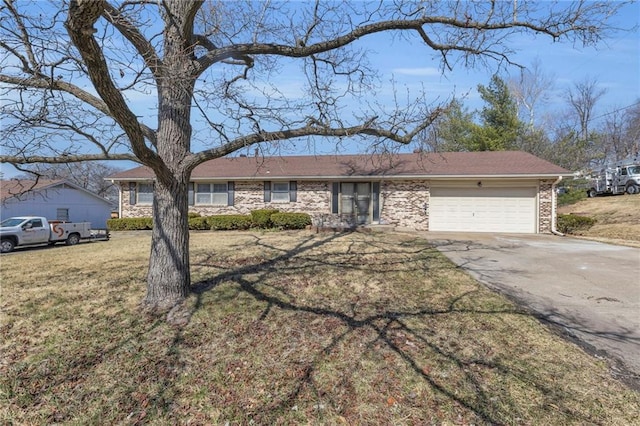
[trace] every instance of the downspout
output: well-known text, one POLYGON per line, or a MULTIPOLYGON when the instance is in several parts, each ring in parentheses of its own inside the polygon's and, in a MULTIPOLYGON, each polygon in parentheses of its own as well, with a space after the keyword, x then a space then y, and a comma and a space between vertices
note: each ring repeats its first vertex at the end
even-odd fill
POLYGON ((556 185, 562 181, 562 176, 559 176, 557 180, 552 184, 552 209, 551 228, 551 232, 556 235, 563 236, 565 235, 557 230, 557 198, 556 185))

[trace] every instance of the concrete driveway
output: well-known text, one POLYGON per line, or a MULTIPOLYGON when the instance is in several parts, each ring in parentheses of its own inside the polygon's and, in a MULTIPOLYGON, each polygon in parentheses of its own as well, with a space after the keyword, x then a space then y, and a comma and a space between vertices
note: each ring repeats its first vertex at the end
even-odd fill
POLYGON ((501 292, 534 312, 541 320, 559 327, 591 352, 610 359, 616 373, 636 387, 640 385, 640 249, 613 245, 572 238, 548 235, 446 233, 427 232, 425 237, 437 246, 438 250, 485 285, 501 292))

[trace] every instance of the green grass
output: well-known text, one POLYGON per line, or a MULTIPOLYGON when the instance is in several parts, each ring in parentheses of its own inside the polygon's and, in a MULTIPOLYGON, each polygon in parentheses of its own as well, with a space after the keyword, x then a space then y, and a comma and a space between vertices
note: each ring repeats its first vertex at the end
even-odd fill
POLYGON ((503 298, 485 289, 450 263, 423 240, 404 234, 315 234, 305 231, 276 233, 194 233, 191 238, 194 291, 184 305, 170 313, 171 320, 143 315, 137 306, 144 293, 149 237, 115 233, 112 241, 21 252, 1 257, 2 297, 0 384, 0 422, 4 424, 330 424, 633 424, 640 409, 640 395, 611 378, 606 364, 561 339, 503 298))

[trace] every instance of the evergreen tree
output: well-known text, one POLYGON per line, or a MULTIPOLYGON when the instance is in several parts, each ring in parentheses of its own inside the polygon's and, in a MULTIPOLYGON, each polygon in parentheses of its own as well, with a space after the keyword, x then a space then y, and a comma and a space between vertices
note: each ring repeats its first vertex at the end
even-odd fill
POLYGON ((472 145, 475 151, 494 151, 514 149, 516 146, 516 142, 521 133, 523 126, 518 117, 518 109, 517 104, 508 87, 507 83, 498 76, 494 74, 489 85, 490 86, 478 85, 478 90, 482 98, 486 104, 480 113, 481 123, 482 125, 474 135, 472 145))
POLYGON ((436 150, 441 152, 450 151, 473 151, 473 143, 474 135, 478 130, 478 125, 473 122, 473 113, 469 112, 463 105, 461 101, 454 99, 449 104, 444 115, 437 124, 437 141, 436 150))

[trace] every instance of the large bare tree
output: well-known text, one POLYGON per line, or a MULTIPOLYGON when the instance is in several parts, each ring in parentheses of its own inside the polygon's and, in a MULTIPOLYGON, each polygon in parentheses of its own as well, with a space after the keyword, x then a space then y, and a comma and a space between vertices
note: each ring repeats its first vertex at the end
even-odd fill
MULTIPOLYGON (((415 54, 420 65, 438 60, 444 73, 453 66, 510 65, 510 39, 525 34, 544 36, 546 41, 562 40, 588 45, 596 43, 611 29, 607 20, 621 4, 606 2, 491 2, 487 1, 441 2, 414 1, 364 2, 318 2, 151 0, 73 0, 45 2, 4 0, 0 25, 3 139, 2 161, 16 164, 77 162, 89 160, 134 160, 151 168, 155 174, 154 224, 145 303, 150 308, 167 309, 188 296, 190 282, 187 190, 191 172, 198 164, 254 145, 267 146, 304 137, 342 138, 360 135, 373 142, 386 141, 408 144, 433 121, 439 110, 438 105, 418 101, 401 107, 369 103, 376 80, 361 39, 380 33, 392 33, 404 41, 423 45, 415 54), (274 83, 281 72, 290 80, 277 79, 285 85, 297 83, 303 92, 293 97, 289 88, 274 83)), ((411 94, 420 101, 421 94, 411 94)))
POLYGON ((583 164, 592 167, 596 167, 600 166, 605 162, 603 146, 603 135, 597 128, 595 121, 596 106, 600 100, 606 93, 606 89, 600 88, 597 79, 588 77, 583 80, 574 83, 574 86, 566 91, 565 97, 569 108, 569 113, 574 124, 575 139, 574 142, 576 151, 583 164))
POLYGON ((526 123, 528 131, 534 131, 539 119, 538 114, 540 108, 548 101, 555 84, 555 79, 553 75, 546 74, 543 69, 542 61, 537 57, 530 66, 522 69, 518 79, 511 79, 509 82, 509 89, 515 98, 518 105, 521 120, 526 123))
POLYGON ((600 132, 602 139, 599 149, 598 155, 602 160, 601 167, 621 160, 638 157, 639 153, 640 139, 640 130, 638 126, 640 123, 640 102, 629 106, 621 108, 616 108, 604 114, 600 132))
POLYGON ((593 78, 587 78, 575 83, 573 88, 569 88, 566 93, 566 100, 569 105, 577 123, 577 131, 580 139, 585 141, 589 139, 591 130, 594 126, 593 122, 596 104, 606 94, 606 89, 600 88, 597 80, 593 78))

